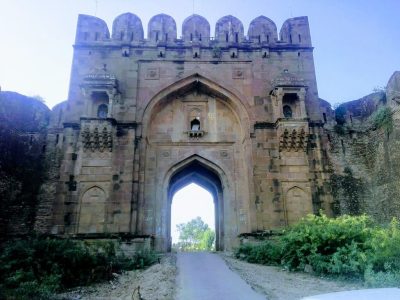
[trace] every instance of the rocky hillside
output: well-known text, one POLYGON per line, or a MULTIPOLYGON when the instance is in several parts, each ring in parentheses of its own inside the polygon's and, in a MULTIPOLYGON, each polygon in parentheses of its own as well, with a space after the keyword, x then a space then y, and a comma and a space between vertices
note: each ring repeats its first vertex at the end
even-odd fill
POLYGON ((3 239, 6 235, 16 235, 28 233, 32 228, 34 220, 36 204, 36 197, 42 178, 42 163, 45 146, 46 129, 49 119, 50 111, 46 105, 34 98, 29 97, 13 92, 0 92, 0 200, 0 239, 3 239))

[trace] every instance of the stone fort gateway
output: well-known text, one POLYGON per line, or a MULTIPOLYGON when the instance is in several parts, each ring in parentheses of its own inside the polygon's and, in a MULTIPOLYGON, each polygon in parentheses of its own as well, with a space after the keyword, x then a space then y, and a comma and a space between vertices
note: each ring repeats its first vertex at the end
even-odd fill
POLYGON ((146 39, 141 21, 135 14, 125 13, 114 19, 111 35, 105 22, 97 17, 80 15, 77 27, 68 100, 53 109, 47 140, 47 160, 50 164, 48 177, 41 189, 35 227, 37 231, 60 235, 101 238, 111 234, 125 234, 135 240, 151 240, 155 250, 168 251, 171 247, 171 201, 175 192, 192 182, 202 186, 212 194, 215 206, 216 246, 217 250, 230 249, 238 244, 240 234, 282 228, 295 222, 307 214, 324 210, 327 215, 332 215, 332 197, 327 184, 329 177, 326 160, 327 138, 323 128, 328 116, 318 97, 308 17, 291 18, 284 22, 278 37, 277 27, 268 17, 260 16, 251 22, 246 36, 242 22, 233 16, 225 16, 217 21, 213 38, 208 20, 198 15, 192 15, 183 21, 181 38, 177 38, 177 27, 173 18, 164 14, 156 15, 149 21, 146 39))

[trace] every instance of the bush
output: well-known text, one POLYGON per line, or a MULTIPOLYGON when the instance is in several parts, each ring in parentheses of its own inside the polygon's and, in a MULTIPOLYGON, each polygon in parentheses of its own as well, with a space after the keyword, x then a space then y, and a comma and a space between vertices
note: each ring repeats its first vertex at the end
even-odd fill
POLYGON ((282 258, 283 264, 290 269, 303 270, 306 265, 310 265, 315 272, 319 273, 361 276, 366 268, 366 241, 371 235, 372 228, 371 227, 372 223, 371 219, 365 216, 342 216, 335 219, 326 217, 325 215, 319 216, 310 215, 304 219, 290 229, 282 238, 282 246, 285 252, 282 258))
POLYGON ((53 293, 63 289, 81 285, 85 285, 103 280, 111 279, 112 273, 141 268, 153 264, 157 259, 156 255, 152 252, 147 251, 139 252, 132 258, 117 253, 117 245, 111 241, 96 241, 86 242, 66 239, 42 238, 35 237, 25 240, 13 241, 5 245, 0 254, 0 290, 3 290, 4 295, 0 295, 5 298, 12 297, 27 299, 48 299, 53 293))
POLYGON ((260 244, 246 244, 239 247, 235 252, 235 257, 253 263, 258 263, 270 265, 282 265, 290 270, 303 270, 307 267, 311 267, 314 272, 318 274, 332 275, 349 278, 363 279, 368 286, 377 287, 385 287, 400 286, 400 226, 398 221, 394 219, 388 226, 376 226, 368 216, 349 216, 345 215, 337 218, 329 218, 324 215, 319 216, 309 215, 298 223, 290 228, 275 241, 267 241, 260 244))
POLYGON ((371 120, 373 125, 375 128, 384 130, 387 134, 388 136, 393 130, 394 123, 393 116, 393 112, 391 108, 387 106, 382 106, 371 116, 371 120))
POLYGON ((399 222, 395 219, 393 219, 387 228, 378 228, 374 231, 372 236, 368 243, 370 250, 369 257, 370 255, 370 263, 372 267, 371 271, 378 272, 394 272, 392 273, 400 272, 400 229, 399 222))
POLYGON ((364 275, 364 279, 365 283, 368 287, 382 288, 383 287, 400 287, 400 271, 394 271, 384 272, 380 271, 378 272, 373 271, 372 267, 370 265, 366 270, 364 275))
POLYGON ((257 245, 248 244, 244 244, 235 250, 235 257, 245 260, 251 263, 256 263, 268 265, 279 265, 281 258, 281 245, 277 242, 269 241, 265 241, 257 245))

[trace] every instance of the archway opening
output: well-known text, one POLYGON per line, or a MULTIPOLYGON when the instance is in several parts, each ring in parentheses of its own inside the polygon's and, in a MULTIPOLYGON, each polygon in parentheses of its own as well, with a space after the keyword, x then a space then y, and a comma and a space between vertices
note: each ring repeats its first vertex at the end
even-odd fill
POLYGON ((183 187, 174 194, 171 205, 171 228, 172 248, 179 251, 215 250, 215 206, 212 194, 204 188, 194 183, 190 183, 183 187))
MULTIPOLYGON (((175 195, 180 196, 181 191, 186 195, 182 201, 187 203, 196 202, 192 206, 196 205, 200 206, 199 211, 203 210, 207 211, 207 218, 204 214, 203 222, 207 220, 208 225, 215 231, 215 235, 214 250, 224 250, 223 243, 224 230, 223 225, 223 190, 221 181, 218 174, 211 168, 207 165, 195 159, 176 172, 171 178, 169 182, 168 195, 169 209, 167 229, 168 231, 168 237, 170 237, 169 250, 171 250, 173 243, 176 239, 175 224, 180 222, 176 220, 176 214, 175 205, 179 205, 180 200, 176 201, 175 195), (214 224, 210 221, 210 217, 214 219, 214 224), (204 196, 200 196, 201 192, 204 196)), ((192 220, 198 215, 193 215, 181 208, 181 215, 187 219, 192 220)))

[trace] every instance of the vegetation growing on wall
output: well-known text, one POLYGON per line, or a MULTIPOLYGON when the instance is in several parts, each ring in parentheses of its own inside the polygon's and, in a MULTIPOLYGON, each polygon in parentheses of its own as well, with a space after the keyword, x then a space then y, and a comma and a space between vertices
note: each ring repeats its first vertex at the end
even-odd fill
POLYGON ((391 132, 392 134, 394 124, 393 119, 393 112, 391 108, 387 106, 382 106, 371 116, 371 120, 374 127, 374 128, 383 130, 388 136, 391 132))
POLYGON ((345 118, 347 111, 345 106, 341 105, 339 105, 335 110, 335 119, 338 125, 342 125, 346 123, 346 118, 345 118))
POLYGON ((369 286, 400 286, 400 227, 398 221, 394 219, 388 226, 377 226, 371 218, 364 215, 360 216, 350 216, 346 215, 336 218, 329 218, 324 215, 318 216, 310 215, 286 231, 283 235, 274 240, 267 241, 258 245, 245 244, 238 248, 235 253, 237 258, 243 259, 253 263, 260 263, 270 265, 281 265, 290 270, 307 270, 319 274, 332 275, 362 280, 369 286))
POLYGON ((365 186, 361 179, 355 178, 350 168, 346 167, 343 175, 335 174, 331 174, 331 182, 332 194, 336 202, 334 209, 336 215, 342 214, 357 215, 361 213, 362 209, 361 203, 363 195, 365 191, 365 186))
POLYGON ((136 253, 133 257, 125 256, 118 251, 118 245, 110 241, 93 241, 89 243, 82 241, 32 237, 32 238, 6 243, 0 253, 0 299, 50 299, 54 293, 64 289, 80 285, 85 285, 95 282, 110 279, 113 273, 125 270, 140 269, 152 264, 158 259, 154 253, 145 251, 136 253))

